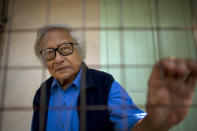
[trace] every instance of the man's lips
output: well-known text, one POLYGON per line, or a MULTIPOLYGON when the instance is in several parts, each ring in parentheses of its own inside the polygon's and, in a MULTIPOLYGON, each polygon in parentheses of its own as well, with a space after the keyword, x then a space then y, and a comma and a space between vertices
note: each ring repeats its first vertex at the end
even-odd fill
POLYGON ((61 71, 66 69, 70 67, 58 67, 60 68, 56 68, 55 71, 58 72, 56 71, 61 71))

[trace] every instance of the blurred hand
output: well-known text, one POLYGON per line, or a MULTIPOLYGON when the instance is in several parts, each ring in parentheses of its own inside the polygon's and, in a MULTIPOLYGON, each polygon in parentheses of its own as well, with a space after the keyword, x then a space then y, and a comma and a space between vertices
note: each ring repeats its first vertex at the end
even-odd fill
POLYGON ((153 69, 149 82, 148 96, 146 108, 148 114, 146 120, 148 120, 149 125, 152 129, 161 130, 167 130, 173 126, 181 122, 185 117, 189 110, 189 108, 192 102, 192 98, 195 86, 195 82, 197 77, 197 64, 195 61, 189 60, 185 60, 174 58, 170 58, 159 61, 153 68, 153 69))

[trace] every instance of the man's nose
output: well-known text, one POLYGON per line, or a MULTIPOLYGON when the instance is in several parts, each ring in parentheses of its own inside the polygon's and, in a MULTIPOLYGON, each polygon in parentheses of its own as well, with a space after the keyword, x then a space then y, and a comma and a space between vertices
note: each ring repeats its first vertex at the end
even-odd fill
POLYGON ((57 50, 56 52, 56 58, 55 56, 54 60, 56 63, 60 63, 64 61, 64 56, 62 56, 57 50))

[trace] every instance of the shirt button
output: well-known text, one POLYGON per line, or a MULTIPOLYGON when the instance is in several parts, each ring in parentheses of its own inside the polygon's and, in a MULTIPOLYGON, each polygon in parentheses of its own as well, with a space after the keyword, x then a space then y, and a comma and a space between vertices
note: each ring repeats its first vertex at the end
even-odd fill
POLYGON ((62 124, 61 127, 64 128, 64 124, 62 124))

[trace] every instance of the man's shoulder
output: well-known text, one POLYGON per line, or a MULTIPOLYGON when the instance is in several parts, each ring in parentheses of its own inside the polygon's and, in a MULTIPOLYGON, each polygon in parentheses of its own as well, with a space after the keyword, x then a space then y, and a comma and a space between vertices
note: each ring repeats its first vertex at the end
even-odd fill
POLYGON ((52 76, 48 78, 48 79, 41 83, 40 87, 37 89, 36 94, 40 94, 41 90, 49 91, 51 87, 51 85, 53 81, 54 78, 52 76))
POLYGON ((92 69, 88 69, 88 71, 92 74, 97 77, 103 77, 101 78, 105 77, 109 78, 113 78, 114 77, 110 74, 106 72, 100 70, 92 69))
POLYGON ((87 70, 87 74, 88 80, 89 78, 94 80, 97 84, 102 84, 100 83, 107 84, 111 85, 113 83, 114 79, 112 75, 106 72, 94 69, 89 69, 87 70), (91 77, 93 78, 90 78, 91 77))

